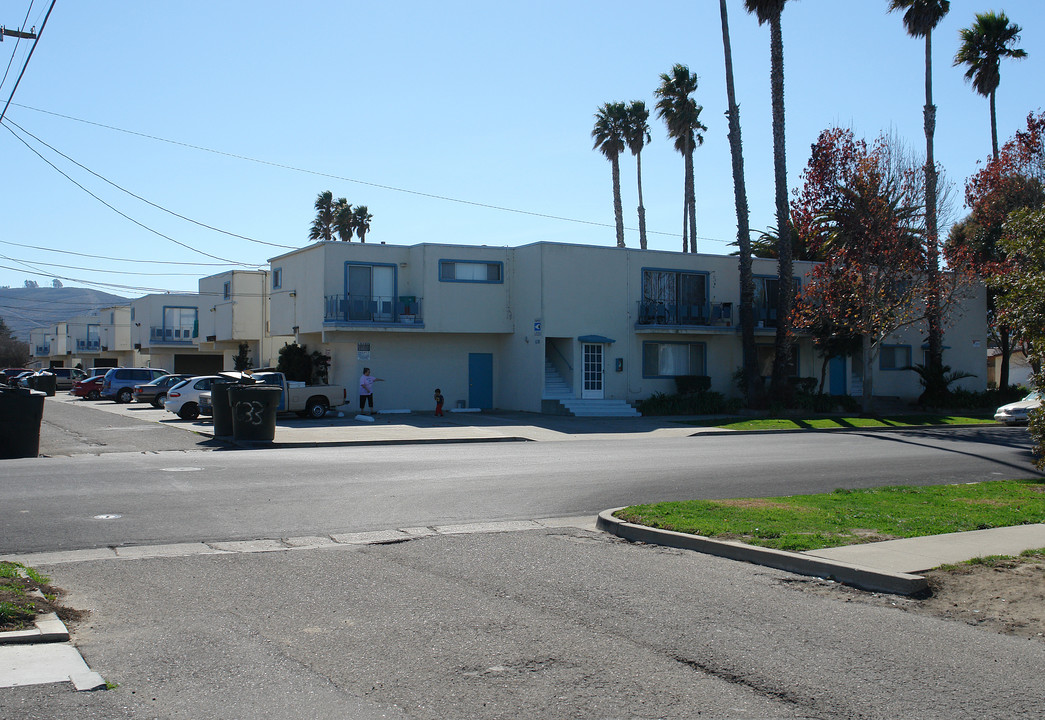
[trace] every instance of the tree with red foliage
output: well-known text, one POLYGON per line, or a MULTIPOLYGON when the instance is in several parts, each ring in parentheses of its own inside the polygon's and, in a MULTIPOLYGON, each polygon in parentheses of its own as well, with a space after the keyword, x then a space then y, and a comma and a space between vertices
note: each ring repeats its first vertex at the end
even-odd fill
POLYGON ((932 292, 943 299, 943 307, 952 302, 965 284, 963 274, 928 273, 923 214, 919 181, 923 168, 917 164, 897 162, 898 153, 886 138, 880 138, 871 146, 847 129, 834 128, 821 132, 803 176, 805 182, 792 205, 792 217, 807 246, 823 262, 813 269, 798 302, 796 326, 812 332, 819 347, 828 347, 848 335, 862 338, 863 410, 871 410, 873 391, 872 364, 884 340, 899 329, 926 320, 926 299, 932 292), (831 333, 828 337, 816 336, 821 331, 831 333))
POLYGON ((1000 389, 1008 386, 1010 356, 1020 339, 999 315, 997 303, 997 286, 991 282, 992 278, 1006 271, 1007 252, 1001 242, 1005 223, 1010 214, 1019 209, 1037 209, 1045 207, 1045 113, 1028 114, 1026 129, 1018 132, 1001 149, 997 157, 989 160, 984 167, 966 181, 966 204, 971 210, 968 216, 952 228, 944 251, 951 267, 968 266, 988 283, 988 320, 993 340, 1000 348, 1002 361, 998 382, 1000 389))

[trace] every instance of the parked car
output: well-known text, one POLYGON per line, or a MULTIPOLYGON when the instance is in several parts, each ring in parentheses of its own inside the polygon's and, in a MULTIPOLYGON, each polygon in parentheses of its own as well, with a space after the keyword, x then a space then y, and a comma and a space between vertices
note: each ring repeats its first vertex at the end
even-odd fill
POLYGON ((151 403, 157 409, 163 409, 163 404, 169 389, 183 381, 195 376, 189 374, 169 374, 161 377, 151 382, 134 386, 134 402, 151 403))
POLYGON ((0 382, 1 382, 11 385, 16 385, 17 383, 16 378, 20 375, 26 372, 33 372, 26 368, 7 368, 2 371, 2 378, 0 378, 0 382))
POLYGON ((221 378, 216 375, 195 377, 185 380, 169 389, 163 406, 167 411, 175 414, 183 420, 195 420, 199 415, 199 396, 201 392, 210 390, 214 381, 221 378))
POLYGON ((119 403, 129 403, 133 398, 133 390, 135 385, 150 382, 168 374, 166 370, 155 368, 113 368, 104 374, 103 386, 100 393, 102 398, 111 399, 119 403))
POLYGON ((72 395, 88 400, 96 400, 100 399, 100 392, 104 379, 104 375, 97 375, 82 380, 76 381, 71 391, 72 395))
POLYGON ((76 381, 86 379, 88 376, 84 370, 77 368, 54 367, 45 369, 45 371, 55 375, 56 390, 71 390, 76 381))
POLYGON ((1027 423, 1030 410, 1041 408, 1042 402, 1042 393, 1039 391, 1033 391, 1019 401, 1002 406, 997 409, 994 418, 997 422, 1001 422, 1010 425, 1027 423))

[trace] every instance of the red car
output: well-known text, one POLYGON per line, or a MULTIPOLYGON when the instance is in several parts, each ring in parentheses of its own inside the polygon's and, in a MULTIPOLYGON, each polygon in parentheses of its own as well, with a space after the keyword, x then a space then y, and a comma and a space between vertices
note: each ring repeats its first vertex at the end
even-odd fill
POLYGON ((83 380, 75 381, 71 393, 83 399, 92 400, 100 399, 100 393, 102 385, 104 379, 104 375, 97 375, 83 380))

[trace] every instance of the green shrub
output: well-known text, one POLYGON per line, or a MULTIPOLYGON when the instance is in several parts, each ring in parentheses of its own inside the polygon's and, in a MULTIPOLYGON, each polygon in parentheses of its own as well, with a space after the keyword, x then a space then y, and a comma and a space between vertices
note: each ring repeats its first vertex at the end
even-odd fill
POLYGON ((648 398, 637 403, 638 410, 644 415, 723 415, 734 414, 741 408, 741 400, 732 398, 728 399, 720 393, 712 391, 704 391, 684 395, 680 394, 669 395, 664 393, 655 393, 648 398))
POLYGON ((677 391, 679 395, 687 395, 709 391, 711 387, 711 378, 708 376, 686 375, 675 377, 677 391))

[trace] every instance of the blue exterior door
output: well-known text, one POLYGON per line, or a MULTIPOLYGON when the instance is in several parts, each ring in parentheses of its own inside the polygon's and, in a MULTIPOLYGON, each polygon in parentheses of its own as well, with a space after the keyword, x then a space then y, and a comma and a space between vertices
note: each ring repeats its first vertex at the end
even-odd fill
POLYGON ((841 356, 832 358, 829 363, 830 385, 829 391, 831 396, 839 396, 847 394, 847 380, 846 357, 841 356))
POLYGON ((493 405, 493 387, 492 354, 486 353, 470 353, 468 357, 468 374, 469 380, 468 403, 470 408, 491 409, 493 405))

